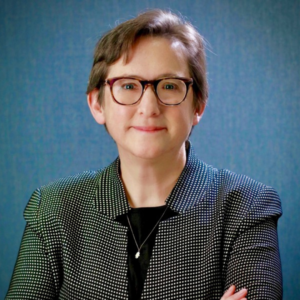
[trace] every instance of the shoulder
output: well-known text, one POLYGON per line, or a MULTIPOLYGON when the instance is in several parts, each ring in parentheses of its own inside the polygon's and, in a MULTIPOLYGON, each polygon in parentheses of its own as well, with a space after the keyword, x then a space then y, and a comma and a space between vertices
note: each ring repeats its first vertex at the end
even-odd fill
POLYGON ((225 198, 232 197, 237 197, 241 196, 244 198, 251 199, 256 197, 261 191, 265 189, 274 191, 276 193, 273 188, 269 187, 264 184, 253 179, 245 175, 235 173, 227 169, 219 169, 207 164, 199 159, 195 159, 193 162, 193 168, 192 172, 194 181, 199 181, 199 179, 206 178, 207 187, 207 191, 217 192, 221 196, 225 198))
POLYGON ((257 181, 247 176, 235 173, 225 169, 215 169, 215 174, 212 186, 215 196, 224 208, 224 212, 232 215, 236 215, 240 218, 252 218, 250 217, 261 219, 272 217, 278 218, 282 214, 280 198, 278 194, 274 188, 257 181))
POLYGON ((280 198, 274 188, 264 184, 249 177, 241 174, 237 174, 226 169, 217 170, 215 178, 215 183, 224 193, 232 195, 238 197, 240 194, 247 198, 252 199, 258 198, 263 195, 269 195, 271 198, 278 199, 280 198))
POLYGON ((251 178, 245 175, 235 173, 226 169, 215 169, 215 177, 214 184, 226 194, 231 193, 236 194, 243 194, 250 198, 254 197, 263 189, 268 187, 266 185, 251 178))
POLYGON ((73 196, 77 196, 84 192, 89 191, 97 185, 97 180, 101 174, 101 170, 97 171, 86 171, 76 175, 63 178, 59 179, 41 187, 40 190, 44 197, 50 197, 54 198, 62 196, 67 196, 71 194, 73 196))
POLYGON ((207 192, 217 193, 218 197, 224 200, 229 199, 233 199, 237 200, 242 199, 245 201, 249 202, 258 197, 261 192, 268 197, 279 198, 276 192, 273 188, 268 186, 249 177, 241 174, 238 174, 226 169, 219 169, 207 164, 199 159, 195 154, 193 148, 189 146, 188 159, 186 167, 186 173, 191 175, 186 177, 185 183, 185 187, 188 182, 192 182, 192 188, 198 190, 207 192))
MULTIPOLYGON (((186 201, 188 207, 192 207, 191 202, 198 204, 205 204, 215 208, 224 215, 235 215, 240 219, 251 210, 260 212, 265 211, 274 212, 275 215, 281 215, 281 206, 279 197, 277 193, 273 188, 255 180, 247 176, 235 173, 226 169, 218 169, 199 160, 195 154, 191 146, 188 155, 188 161, 184 172, 182 188, 189 197, 186 201), (190 200, 191 196, 193 201, 190 200)), ((177 205, 181 207, 182 203, 177 205)))
POLYGON ((94 198, 97 185, 101 170, 97 171, 86 171, 77 175, 59 179, 41 187, 35 190, 32 195, 25 209, 24 214, 25 220, 34 222, 38 219, 45 218, 45 216, 53 215, 57 217, 65 214, 69 211, 81 211, 85 206, 90 205, 94 198))

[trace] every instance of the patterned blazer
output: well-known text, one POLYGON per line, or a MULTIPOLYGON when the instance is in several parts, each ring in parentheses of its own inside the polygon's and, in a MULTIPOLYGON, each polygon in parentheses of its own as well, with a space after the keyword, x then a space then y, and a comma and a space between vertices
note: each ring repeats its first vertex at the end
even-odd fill
MULTIPOLYGON (((281 205, 277 194, 273 189, 244 176, 235 174, 227 170, 218 170, 198 160, 190 148, 185 167, 176 185, 166 201, 167 205, 179 214, 160 223, 141 299, 220 299, 224 292, 230 285, 235 284, 237 288, 248 287, 248 299, 282 299, 281 263, 278 250, 277 221, 281 214, 281 205)), ((25 209, 24 216, 27 223, 9 290, 6 299, 128 299, 127 264, 127 240, 128 228, 115 221, 116 217, 126 213, 130 210, 119 174, 119 158, 104 170, 96 172, 86 172, 77 176, 60 180, 35 191, 25 209)))

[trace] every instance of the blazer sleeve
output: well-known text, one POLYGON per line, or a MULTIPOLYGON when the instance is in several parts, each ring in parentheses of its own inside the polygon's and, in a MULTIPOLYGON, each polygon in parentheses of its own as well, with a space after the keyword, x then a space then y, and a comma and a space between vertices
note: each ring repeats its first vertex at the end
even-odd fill
POLYGON ((247 299, 250 300, 256 299, 261 300, 266 299, 270 300, 274 299, 282 299, 282 277, 277 232, 277 221, 281 214, 281 204, 277 193, 271 188, 265 186, 253 201, 248 211, 242 219, 237 236, 232 246, 226 276, 226 280, 225 289, 234 283, 239 290, 244 287, 248 289, 247 299))
POLYGON ((55 285, 50 263, 48 257, 47 248, 44 241, 40 224, 39 215, 40 191, 36 190, 33 194, 24 212, 24 216, 27 221, 20 248, 17 260, 7 295, 5 299, 57 299, 55 285))

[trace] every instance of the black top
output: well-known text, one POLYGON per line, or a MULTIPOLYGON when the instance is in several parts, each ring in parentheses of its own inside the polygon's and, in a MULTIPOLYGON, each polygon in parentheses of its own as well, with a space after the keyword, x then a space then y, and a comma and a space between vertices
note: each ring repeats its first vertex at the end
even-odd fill
MULTIPOLYGON (((165 220, 179 213, 173 211, 165 206, 160 206, 158 207, 133 208, 129 211, 128 215, 137 243, 139 247, 145 240, 151 231, 154 230, 151 234, 142 247, 140 251, 140 257, 136 259, 135 256, 138 250, 130 229, 128 231, 128 283, 129 299, 140 299, 147 273, 147 270, 149 265, 153 247, 155 242, 155 238, 158 230, 158 225, 153 229, 163 214, 164 214, 161 220, 165 220)), ((126 215, 123 215, 117 218, 125 226, 129 227, 126 215)))

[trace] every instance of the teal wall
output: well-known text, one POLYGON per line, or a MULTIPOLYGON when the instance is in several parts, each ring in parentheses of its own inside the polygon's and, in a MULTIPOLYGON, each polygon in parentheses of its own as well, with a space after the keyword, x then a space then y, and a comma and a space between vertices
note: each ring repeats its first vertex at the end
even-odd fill
POLYGON ((34 189, 55 179, 80 172, 84 170, 101 168, 113 160, 117 154, 114 144, 103 128, 94 123, 86 105, 85 90, 92 59, 93 48, 98 38, 106 31, 147 8, 164 8, 179 12, 194 24, 208 41, 208 73, 210 88, 209 104, 200 125, 195 128, 191 139, 198 155, 202 160, 219 168, 227 168, 238 173, 242 173, 276 188, 281 196, 284 214, 279 223, 279 236, 284 278, 284 299, 296 299, 300 294, 300 228, 299 224, 300 206, 300 169, 299 135, 300 95, 300 1, 260 0, 209 0, 143 1, 47 0, 0 0, 0 216, 0 300, 5 295, 16 258, 25 223, 22 217, 23 210, 34 189))

